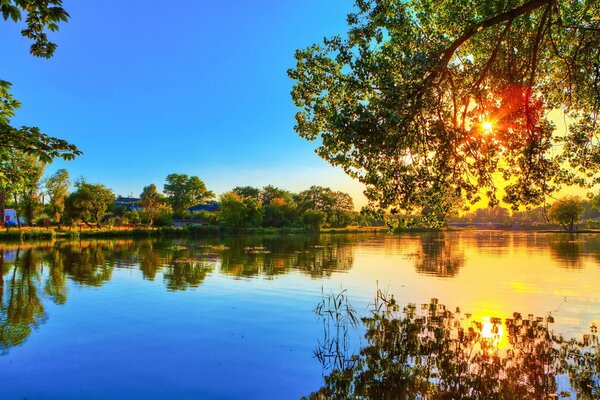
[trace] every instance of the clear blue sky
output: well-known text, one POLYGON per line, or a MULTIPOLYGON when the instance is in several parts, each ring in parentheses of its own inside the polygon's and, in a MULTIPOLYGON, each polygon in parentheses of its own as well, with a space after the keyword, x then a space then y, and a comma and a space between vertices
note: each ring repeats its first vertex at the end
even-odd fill
POLYGON ((86 153, 74 162, 55 162, 47 172, 66 166, 73 177, 84 176, 90 181, 106 184, 118 194, 138 194, 146 184, 155 183, 161 187, 167 174, 177 172, 200 176, 217 194, 239 185, 263 186, 270 183, 296 191, 314 183, 349 192, 360 206, 364 203, 360 185, 314 155, 315 144, 299 138, 293 130, 295 109, 289 94, 292 84, 285 72, 294 65, 293 52, 333 34, 345 32, 345 16, 352 6, 352 0, 218 0, 214 1, 188 0, 169 2, 150 0, 87 0, 83 1, 65 0, 64 4, 72 19, 50 38, 60 46, 50 61, 29 56, 29 42, 19 34, 21 26, 0 21, 0 78, 13 83, 13 93, 24 105, 12 122, 16 125, 40 126, 44 132, 70 140, 86 153))

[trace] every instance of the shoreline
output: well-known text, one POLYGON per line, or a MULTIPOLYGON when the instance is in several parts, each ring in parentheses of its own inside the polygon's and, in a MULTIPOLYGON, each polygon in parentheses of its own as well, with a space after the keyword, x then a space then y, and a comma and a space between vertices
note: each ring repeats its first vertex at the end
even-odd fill
POLYGON ((20 228, 6 228, 0 231, 0 243, 9 242, 7 243, 34 241, 49 241, 58 239, 75 240, 79 239, 142 238, 167 238, 190 237, 219 237, 260 235, 327 234, 387 234, 396 235, 416 233, 471 232, 519 232, 565 234, 587 234, 600 233, 600 229, 582 229, 574 231, 568 231, 556 229, 541 229, 533 227, 510 228, 486 227, 447 227, 439 229, 417 228, 397 229, 392 232, 386 227, 366 227, 322 228, 318 230, 295 227, 271 228, 248 228, 236 230, 230 230, 217 226, 208 225, 204 226, 172 227, 160 227, 156 228, 144 227, 128 227, 89 229, 81 229, 75 228, 67 229, 28 227, 20 228))
POLYGON ((28 227, 20 228, 6 228, 0 231, 0 242, 31 241, 48 241, 58 239, 76 240, 83 238, 96 238, 100 239, 121 238, 146 238, 211 237, 257 235, 280 235, 303 234, 346 234, 369 233, 380 233, 389 232, 386 227, 358 227, 336 228, 324 228, 317 230, 296 227, 270 228, 263 227, 234 230, 225 229, 219 226, 206 225, 208 226, 171 227, 160 227, 156 228, 146 227, 123 227, 115 228, 81 229, 77 228, 67 229, 28 227))

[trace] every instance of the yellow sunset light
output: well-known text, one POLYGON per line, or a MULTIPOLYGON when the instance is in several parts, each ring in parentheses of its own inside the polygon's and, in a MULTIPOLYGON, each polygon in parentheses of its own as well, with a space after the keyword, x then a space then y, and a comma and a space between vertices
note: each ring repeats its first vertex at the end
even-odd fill
POLYGON ((492 123, 488 121, 484 121, 482 124, 483 132, 487 134, 492 132, 493 127, 492 123))
POLYGON ((499 343, 503 336, 504 330, 502 325, 498 324, 492 323, 490 317, 484 317, 482 325, 481 336, 482 338, 490 340, 496 345, 499 343))

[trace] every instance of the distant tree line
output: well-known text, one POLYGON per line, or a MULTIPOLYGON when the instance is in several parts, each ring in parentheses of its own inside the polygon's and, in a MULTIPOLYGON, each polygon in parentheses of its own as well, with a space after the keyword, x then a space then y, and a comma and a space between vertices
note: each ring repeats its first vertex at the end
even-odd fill
MULTIPOLYGON (((217 197, 199 177, 174 173, 167 176, 161 191, 154 183, 144 187, 139 197, 127 198, 125 204, 105 185, 89 182, 81 178, 72 183, 68 171, 61 169, 42 180, 45 164, 35 155, 12 150, 0 157, 0 187, 5 195, 7 207, 14 208, 17 215, 14 223, 20 226, 22 218, 30 225, 51 226, 71 226, 79 224, 89 227, 121 225, 168 226, 174 223, 216 225, 232 231, 250 228, 269 227, 276 228, 293 227, 317 230, 323 227, 342 228, 352 225, 361 226, 381 226, 386 224, 392 229, 429 227, 427 209, 419 215, 404 215, 391 212, 383 217, 357 212, 350 194, 315 185, 306 190, 296 193, 270 185, 260 188, 249 186, 239 186, 217 197)), ((549 207, 539 207, 518 211, 499 206, 475 209, 461 215, 445 216, 445 222, 456 225, 491 225, 517 228, 561 226, 567 231, 574 231, 582 226, 586 228, 600 228, 600 194, 589 199, 567 196, 557 200, 549 207)))
POLYGON ((541 206, 525 210, 516 211, 500 206, 476 209, 463 215, 450 218, 449 222, 475 225, 482 224, 501 225, 507 227, 536 227, 547 226, 551 224, 557 224, 568 231, 574 231, 581 226, 585 228, 600 228, 600 194, 587 200, 574 196, 566 196, 555 201, 548 207, 541 206))
POLYGON ((260 188, 245 186, 237 187, 217 197, 199 177, 182 174, 169 174, 161 191, 154 183, 144 187, 138 198, 117 198, 112 190, 104 185, 90 182, 82 178, 72 182, 67 169, 61 169, 42 180, 45 165, 33 156, 22 154, 9 158, 0 164, 0 172, 6 181, 5 190, 10 194, 7 206, 15 209, 19 223, 23 219, 30 225, 51 226, 71 226, 80 224, 91 228, 109 225, 127 225, 168 226, 174 222, 217 225, 229 230, 264 227, 302 227, 316 230, 325 227, 341 228, 351 225, 365 226, 384 225, 384 221, 355 211, 352 197, 346 193, 319 186, 313 186, 304 191, 296 193, 270 185, 260 188), (205 205, 195 211, 196 205, 205 205))

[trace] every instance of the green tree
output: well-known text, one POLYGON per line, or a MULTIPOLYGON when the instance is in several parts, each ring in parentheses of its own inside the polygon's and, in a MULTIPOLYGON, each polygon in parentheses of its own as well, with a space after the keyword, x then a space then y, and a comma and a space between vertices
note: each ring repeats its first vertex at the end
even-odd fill
POLYGON ((339 191, 335 191, 331 193, 332 200, 330 212, 330 222, 332 226, 339 227, 344 227, 349 225, 352 221, 352 214, 354 210, 354 205, 351 196, 345 193, 339 191))
POLYGON ((172 208, 166 204, 164 196, 158 192, 156 185, 152 184, 143 188, 140 198, 142 209, 140 217, 150 226, 154 225, 155 221, 161 221, 166 218, 170 219, 170 215, 172 215, 172 208))
POLYGON ((261 190, 257 188, 250 186, 244 186, 242 187, 238 186, 231 190, 235 193, 242 197, 250 197, 254 198, 258 200, 261 198, 261 190))
POLYGON ((284 197, 274 198, 268 204, 263 206, 264 210, 263 226, 272 227, 279 227, 291 225, 296 222, 298 222, 298 208, 291 194, 284 197))
POLYGON ((220 208, 219 217, 220 221, 226 226, 231 229, 239 229, 244 226, 245 208, 242 197, 238 194, 233 192, 229 192, 221 195, 219 200, 221 209, 220 208))
POLYGON ((600 193, 592 197, 592 198, 590 202, 592 208, 599 212, 600 212, 600 193))
MULTIPOLYGON (((11 84, 0 79, 0 153, 4 154, 14 151, 22 151, 37 157, 43 162, 48 163, 54 158, 58 157, 69 160, 81 154, 77 147, 64 140, 53 137, 41 132, 39 128, 24 126, 20 128, 16 128, 10 125, 10 120, 15 114, 15 110, 19 108, 20 104, 10 93, 11 84)), ((10 19, 15 23, 25 18, 25 29, 21 30, 21 34, 31 40, 30 52, 35 56, 49 58, 53 55, 56 45, 48 40, 47 31, 57 31, 59 22, 66 22, 69 17, 68 13, 63 9, 61 0, 2 0, 0 4, 0 11, 4 20, 10 19)), ((6 183, 0 175, 0 226, 4 225, 5 215, 6 183)))
POLYGON ((245 198, 234 192, 227 192, 220 196, 220 206, 219 219, 227 228, 234 230, 250 227, 256 227, 261 224, 263 217, 263 209, 259 201, 251 197, 245 198))
POLYGON ((260 199, 264 205, 268 205, 276 199, 280 199, 282 198, 286 200, 290 199, 292 195, 289 191, 270 185, 266 185, 260 192, 260 199))
POLYGON ((189 176, 185 174, 169 174, 166 179, 167 182, 164 186, 164 192, 167 196, 169 202, 172 207, 174 212, 177 217, 181 217, 186 213, 187 208, 208 200, 215 197, 212 191, 207 190, 205 183, 198 176, 189 176))
POLYGON ((549 219, 562 225, 565 230, 571 231, 575 231, 575 224, 580 221, 584 208, 584 204, 583 200, 575 196, 567 196, 552 204, 548 213, 549 219))
POLYGON ((310 228, 318 231, 326 221, 327 216, 325 212, 318 210, 310 209, 305 211, 302 218, 305 225, 310 228))
POLYGON ((356 0, 355 12, 348 15, 348 31, 296 52, 296 67, 287 73, 295 82, 291 96, 298 107, 296 131, 304 138, 319 141, 318 154, 365 184, 370 208, 382 210, 396 208, 408 212, 440 204, 434 215, 446 215, 456 204, 451 199, 463 199, 473 204, 485 195, 492 206, 498 203, 500 189, 505 193, 503 200, 514 206, 543 204, 549 195, 562 186, 576 184, 589 187, 600 182, 600 156, 598 115, 600 111, 600 44, 600 1, 526 0, 463 0, 444 2, 429 0, 356 0), (559 132, 548 114, 555 109, 562 109, 570 126, 565 134, 559 132))
POLYGON ((54 222, 60 226, 61 221, 65 208, 65 203, 71 183, 68 171, 65 169, 60 169, 51 176, 46 179, 44 183, 46 193, 48 196, 48 207, 49 213, 54 220, 54 222))
POLYGON ((313 186, 297 195, 297 202, 302 212, 309 210, 316 210, 325 213, 326 217, 326 223, 334 227, 347 226, 352 220, 352 214, 354 207, 352 199, 348 194, 341 192, 318 186, 313 186))
MULTIPOLYGON (((32 223, 36 218, 41 208, 41 203, 38 192, 41 177, 45 168, 45 164, 39 161, 38 157, 17 150, 9 152, 0 152, 0 176, 2 177, 4 193, 10 193, 18 216, 24 217, 28 223, 32 223)), ((16 219, 20 227, 20 218, 16 219)))
POLYGON ((91 228, 93 223, 99 227, 102 223, 110 208, 115 200, 115 196, 111 190, 100 184, 91 184, 84 181, 75 183, 76 191, 70 194, 66 202, 66 207, 67 213, 72 221, 80 220, 91 228))

